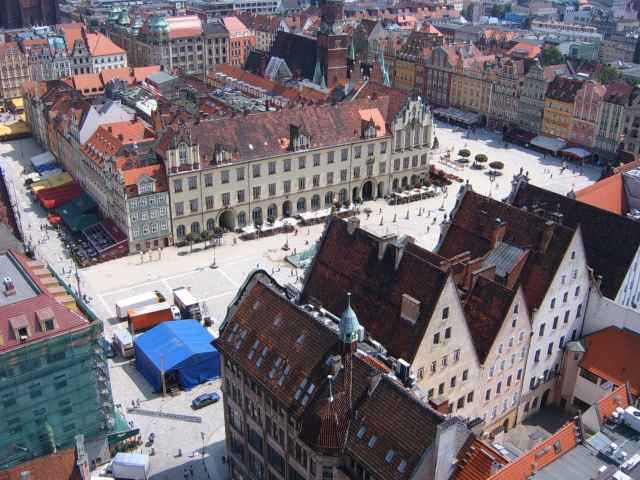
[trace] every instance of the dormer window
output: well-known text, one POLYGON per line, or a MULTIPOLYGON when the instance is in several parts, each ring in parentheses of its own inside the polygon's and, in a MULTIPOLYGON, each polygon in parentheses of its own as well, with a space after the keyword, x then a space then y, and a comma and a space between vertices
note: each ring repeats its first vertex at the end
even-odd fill
POLYGON ((220 144, 216 144, 214 148, 213 159, 215 164, 220 164, 224 163, 230 159, 230 155, 228 150, 226 149, 224 145, 220 144))
POLYGON ((299 125, 290 124, 290 128, 289 149, 293 151, 297 151, 309 149, 311 143, 310 141, 310 137, 299 125))
POLYGON ((181 143, 178 148, 179 158, 179 165, 182 166, 187 165, 188 161, 188 151, 187 146, 185 143, 181 143))
POLYGON ((377 133, 375 122, 371 119, 369 120, 362 120, 361 125, 361 135, 363 139, 368 139, 375 138, 377 133))
POLYGON ((16 339, 22 341, 28 340, 29 334, 29 330, 27 317, 24 315, 18 315, 20 316, 13 317, 9 319, 9 323, 16 339))

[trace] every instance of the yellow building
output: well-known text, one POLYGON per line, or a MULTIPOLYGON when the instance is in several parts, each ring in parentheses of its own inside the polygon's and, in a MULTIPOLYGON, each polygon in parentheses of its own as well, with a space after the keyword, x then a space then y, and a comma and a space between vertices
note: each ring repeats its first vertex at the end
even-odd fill
POLYGON ((487 62, 484 59, 471 62, 463 62, 457 66, 451 80, 450 104, 454 107, 475 112, 486 115, 489 113, 490 102, 493 85, 491 72, 488 68, 487 62))
POLYGON ((543 118, 542 134, 557 137, 565 139, 569 139, 572 127, 575 97, 582 84, 580 80, 573 79, 565 77, 556 77, 549 86, 546 94, 543 118))

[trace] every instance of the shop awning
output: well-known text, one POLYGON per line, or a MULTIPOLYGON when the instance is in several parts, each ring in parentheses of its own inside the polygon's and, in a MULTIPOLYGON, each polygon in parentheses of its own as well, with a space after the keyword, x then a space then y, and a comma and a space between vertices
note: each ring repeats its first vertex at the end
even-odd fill
POLYGON ((58 207, 56 211, 61 217, 66 226, 74 232, 79 232, 91 225, 98 223, 99 219, 94 212, 97 210, 97 204, 88 194, 84 193, 77 198, 58 207))
POLYGON ((575 147, 571 147, 573 148, 567 148, 562 150, 562 153, 565 154, 572 156, 579 159, 585 159, 591 156, 592 154, 588 150, 581 148, 575 147))
POLYGON ((560 138, 556 138, 539 135, 531 140, 531 145, 535 146, 544 150, 550 151, 554 154, 556 154, 566 146, 566 142, 560 138))
POLYGON ((22 97, 18 97, 11 100, 11 104, 14 109, 17 110, 22 110, 24 107, 24 102, 22 97))

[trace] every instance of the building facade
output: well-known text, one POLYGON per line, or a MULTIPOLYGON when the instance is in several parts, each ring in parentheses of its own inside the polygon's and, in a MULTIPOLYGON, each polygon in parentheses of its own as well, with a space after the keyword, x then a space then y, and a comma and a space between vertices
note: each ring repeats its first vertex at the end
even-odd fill
POLYGON ((493 93, 494 85, 492 72, 487 62, 483 60, 468 62, 461 62, 456 66, 455 73, 452 75, 450 100, 451 106, 465 110, 475 112, 487 116, 489 115, 491 98, 493 93))
POLYGON ((572 143, 586 147, 591 148, 595 145, 597 133, 601 122, 601 115, 602 105, 606 92, 606 87, 592 80, 586 80, 576 94, 572 127, 569 139, 572 143))
POLYGON ((545 106, 545 95, 548 83, 545 78, 544 69, 537 60, 530 68, 524 78, 521 95, 518 104, 518 126, 526 131, 537 134, 542 131, 544 110, 545 106))
POLYGON ((493 128, 504 129, 516 124, 518 116, 518 106, 524 74, 524 62, 521 60, 513 60, 509 58, 501 57, 497 57, 492 69, 494 74, 494 82, 490 102, 489 125, 493 128))
POLYGON ((248 55, 251 49, 256 47, 256 36, 236 17, 223 17, 224 25, 229 34, 229 64, 240 68, 244 67, 248 55))
POLYGON ((52 293, 61 288, 44 265, 12 252, 0 254, 6 299, 0 307, 0 326, 4 340, 0 348, 0 417, 2 421, 0 432, 0 468, 6 468, 30 459, 46 455, 55 450, 75 446, 75 435, 82 434, 88 439, 105 438, 114 427, 114 408, 111 394, 107 362, 99 342, 102 337, 102 323, 91 322, 78 313, 73 297, 52 293))
POLYGON ((548 87, 545 99, 545 107, 543 117, 542 134, 557 137, 564 139, 569 139, 572 130, 573 122, 573 116, 575 108, 575 97, 581 86, 581 81, 565 77, 556 77, 548 87))
POLYGON ((427 106, 417 96, 394 119, 385 119, 375 102, 358 101, 323 107, 308 107, 223 120, 201 121, 198 125, 169 129, 160 140, 159 153, 164 162, 169 182, 173 230, 176 241, 184 240, 188 233, 197 233, 217 227, 232 229, 263 224, 280 218, 331 207, 336 201, 345 206, 355 201, 377 198, 418 180, 427 173, 432 136, 432 118, 427 106), (343 125, 338 133, 330 125, 343 125))
POLYGON ((602 103, 601 113, 597 131, 594 149, 597 153, 607 159, 610 159, 617 154, 624 139, 623 134, 623 130, 625 118, 625 110, 633 88, 625 82, 612 82, 606 86, 606 91, 602 103))
POLYGON ((24 82, 29 80, 30 70, 28 58, 22 51, 17 43, 13 42, 0 44, 0 98, 10 99, 22 96, 21 88, 24 82))

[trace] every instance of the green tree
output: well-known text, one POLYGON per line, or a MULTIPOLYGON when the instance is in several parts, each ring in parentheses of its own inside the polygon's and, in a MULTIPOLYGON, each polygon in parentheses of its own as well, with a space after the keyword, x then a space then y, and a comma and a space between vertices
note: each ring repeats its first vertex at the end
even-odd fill
POLYGON ((467 158, 471 156, 471 152, 467 149, 461 149, 460 151, 459 149, 458 155, 461 157, 467 158))
POLYGON ((473 18, 473 14, 474 2, 470 3, 465 7, 464 7, 462 11, 462 15, 467 21, 471 22, 473 18))
POLYGON ((542 65, 546 66, 551 65, 555 65, 559 64, 563 62, 563 56, 560 51, 557 47, 548 47, 542 51, 540 58, 541 58, 542 65))
POLYGON ((493 18, 494 17, 501 19, 503 18, 505 14, 511 11, 511 4, 507 4, 499 5, 497 4, 492 7, 490 14, 493 18))
POLYGON ((621 74, 615 67, 608 65, 604 65, 601 70, 599 76, 599 81, 603 84, 607 84, 612 82, 621 78, 621 74))

